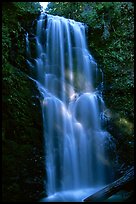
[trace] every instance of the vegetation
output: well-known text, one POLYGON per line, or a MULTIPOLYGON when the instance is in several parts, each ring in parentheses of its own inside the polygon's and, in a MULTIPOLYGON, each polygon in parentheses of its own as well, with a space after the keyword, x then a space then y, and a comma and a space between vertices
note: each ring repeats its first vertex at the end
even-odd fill
POLYGON ((3 113, 2 118, 2 179, 3 202, 29 201, 38 200, 43 189, 44 165, 42 133, 42 119, 39 101, 34 96, 40 96, 34 83, 28 77, 29 70, 26 65, 26 58, 25 35, 34 20, 38 16, 40 7, 37 3, 20 2, 16 3, 6 2, 2 4, 2 77, 2 109, 3 113))

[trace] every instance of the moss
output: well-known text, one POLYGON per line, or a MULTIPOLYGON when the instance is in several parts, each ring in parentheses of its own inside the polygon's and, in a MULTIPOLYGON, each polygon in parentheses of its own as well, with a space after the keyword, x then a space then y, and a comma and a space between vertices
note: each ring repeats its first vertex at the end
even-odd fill
POLYGON ((133 165, 134 161, 134 125, 132 121, 120 114, 116 114, 115 112, 112 112, 112 116, 109 123, 108 128, 108 130, 116 140, 116 150, 118 154, 118 164, 121 165, 122 165, 123 162, 123 165, 126 167, 130 165, 133 165))
MULTIPOLYGON (((2 170, 3 174, 2 181, 2 199, 4 202, 37 201, 40 197, 41 193, 44 189, 43 178, 45 173, 44 168, 43 138, 42 125, 42 117, 39 99, 40 95, 34 82, 28 78, 29 71, 26 64, 26 55, 25 34, 27 30, 37 16, 39 11, 29 7, 25 7, 26 3, 5 2, 2 6, 2 50, 3 54, 2 69, 2 122, 2 161, 2 170)), ((27 5, 34 5, 30 1, 27 5)))
POLYGON ((13 65, 17 67, 24 72, 28 74, 29 74, 29 71, 26 62, 26 45, 25 38, 26 32, 31 32, 30 29, 32 25, 34 20, 38 17, 40 8, 39 4, 38 4, 31 2, 25 3, 27 2, 12 2, 8 4, 5 1, 2 6, 2 20, 3 24, 2 31, 2 39, 3 45, 2 43, 3 51, 3 63, 7 61, 4 60, 7 60, 13 65))
MULTIPOLYGON (((13 196, 17 189, 14 189, 13 186, 19 186, 19 189, 23 192, 27 185, 27 180, 34 180, 39 174, 38 178, 44 176, 44 163, 39 158, 43 158, 43 151, 42 144, 43 146, 42 135, 42 116, 39 102, 35 100, 32 96, 34 93, 32 90, 34 89, 35 85, 27 76, 16 68, 9 64, 6 65, 4 71, 3 84, 3 133, 4 137, 3 142, 4 149, 3 150, 3 164, 4 178, 3 185, 7 188, 4 194, 4 199, 13 201, 15 199, 19 200, 23 199, 27 201, 27 200, 37 198, 36 194, 32 196, 32 190, 28 189, 27 196, 26 198, 22 193, 18 195, 18 199, 14 196, 13 196), (10 197, 5 198, 5 193, 9 194, 10 197), (33 149, 35 149, 35 153, 34 154, 33 149), (19 179, 14 179, 16 177, 19 179), (23 196, 23 198, 20 197, 23 196)), ((41 186, 40 188, 43 192, 42 185, 43 180, 41 178, 41 186)), ((38 91, 34 90, 36 91, 38 95, 38 91)))

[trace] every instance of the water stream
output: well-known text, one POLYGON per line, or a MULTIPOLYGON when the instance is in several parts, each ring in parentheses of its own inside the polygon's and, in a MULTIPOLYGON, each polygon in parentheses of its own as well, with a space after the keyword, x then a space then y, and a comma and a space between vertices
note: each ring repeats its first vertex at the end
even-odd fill
MULTIPOLYGON (((86 26, 82 23, 62 17, 42 14, 37 21, 36 46, 36 58, 34 59, 33 66, 30 60, 28 60, 29 66, 35 68, 36 82, 39 90, 42 96, 41 104, 43 117, 43 123, 45 146, 45 169, 46 173, 45 184, 45 189, 47 197, 41 200, 44 201, 80 201, 89 194, 94 192, 112 180, 111 171, 111 165, 107 154, 105 150, 105 145, 108 144, 111 139, 109 133, 102 128, 102 117, 105 107, 101 92, 97 87, 96 81, 100 73, 97 67, 97 64, 87 48, 86 35, 86 26)), ((27 51, 31 52, 27 34, 27 51)))

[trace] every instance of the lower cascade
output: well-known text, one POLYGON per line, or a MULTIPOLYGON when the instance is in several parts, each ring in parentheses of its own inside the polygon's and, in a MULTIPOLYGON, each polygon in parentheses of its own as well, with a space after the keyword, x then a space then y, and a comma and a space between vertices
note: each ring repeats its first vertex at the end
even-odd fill
POLYGON ((29 57, 27 61, 32 71, 34 80, 35 80, 41 95, 41 103, 43 120, 45 159, 45 169, 46 173, 45 184, 45 190, 47 197, 42 199, 41 201, 81 201, 88 195, 94 192, 103 186, 112 181, 113 178, 112 163, 109 158, 108 149, 113 148, 112 139, 110 135, 103 127, 105 105, 102 96, 102 92, 101 88, 103 84, 103 76, 101 71, 97 68, 97 64, 88 50, 86 40, 86 27, 83 23, 57 16, 49 15, 42 13, 37 21, 37 29, 35 38, 36 48, 36 57, 32 59, 31 54, 33 51, 31 48, 31 42, 28 35, 26 36, 27 52, 29 57))

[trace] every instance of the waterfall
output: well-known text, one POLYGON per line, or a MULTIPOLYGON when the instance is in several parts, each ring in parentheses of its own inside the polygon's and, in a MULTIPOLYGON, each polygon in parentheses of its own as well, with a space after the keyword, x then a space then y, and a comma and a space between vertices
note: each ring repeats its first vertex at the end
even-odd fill
MULTIPOLYGON (((110 140, 110 135, 106 131, 102 129, 101 118, 105 107, 103 99, 96 85, 96 81, 98 77, 98 71, 97 64, 87 48, 86 35, 86 30, 84 24, 73 20, 58 16, 46 15, 42 13, 37 22, 37 28, 35 40, 36 44, 36 57, 33 61, 33 67, 35 67, 35 79, 39 90, 42 96, 41 103, 43 118, 43 122, 44 138, 45 142, 44 146, 45 152, 45 169, 46 173, 45 188, 48 198, 49 198, 59 192, 79 192, 78 196, 80 197, 82 189, 87 189, 102 186, 109 182, 110 176, 110 162, 105 150, 105 143, 110 140)), ((27 50, 31 53, 29 40, 27 34, 27 50)), ((32 66, 32 60, 28 59, 28 64, 32 66)))

